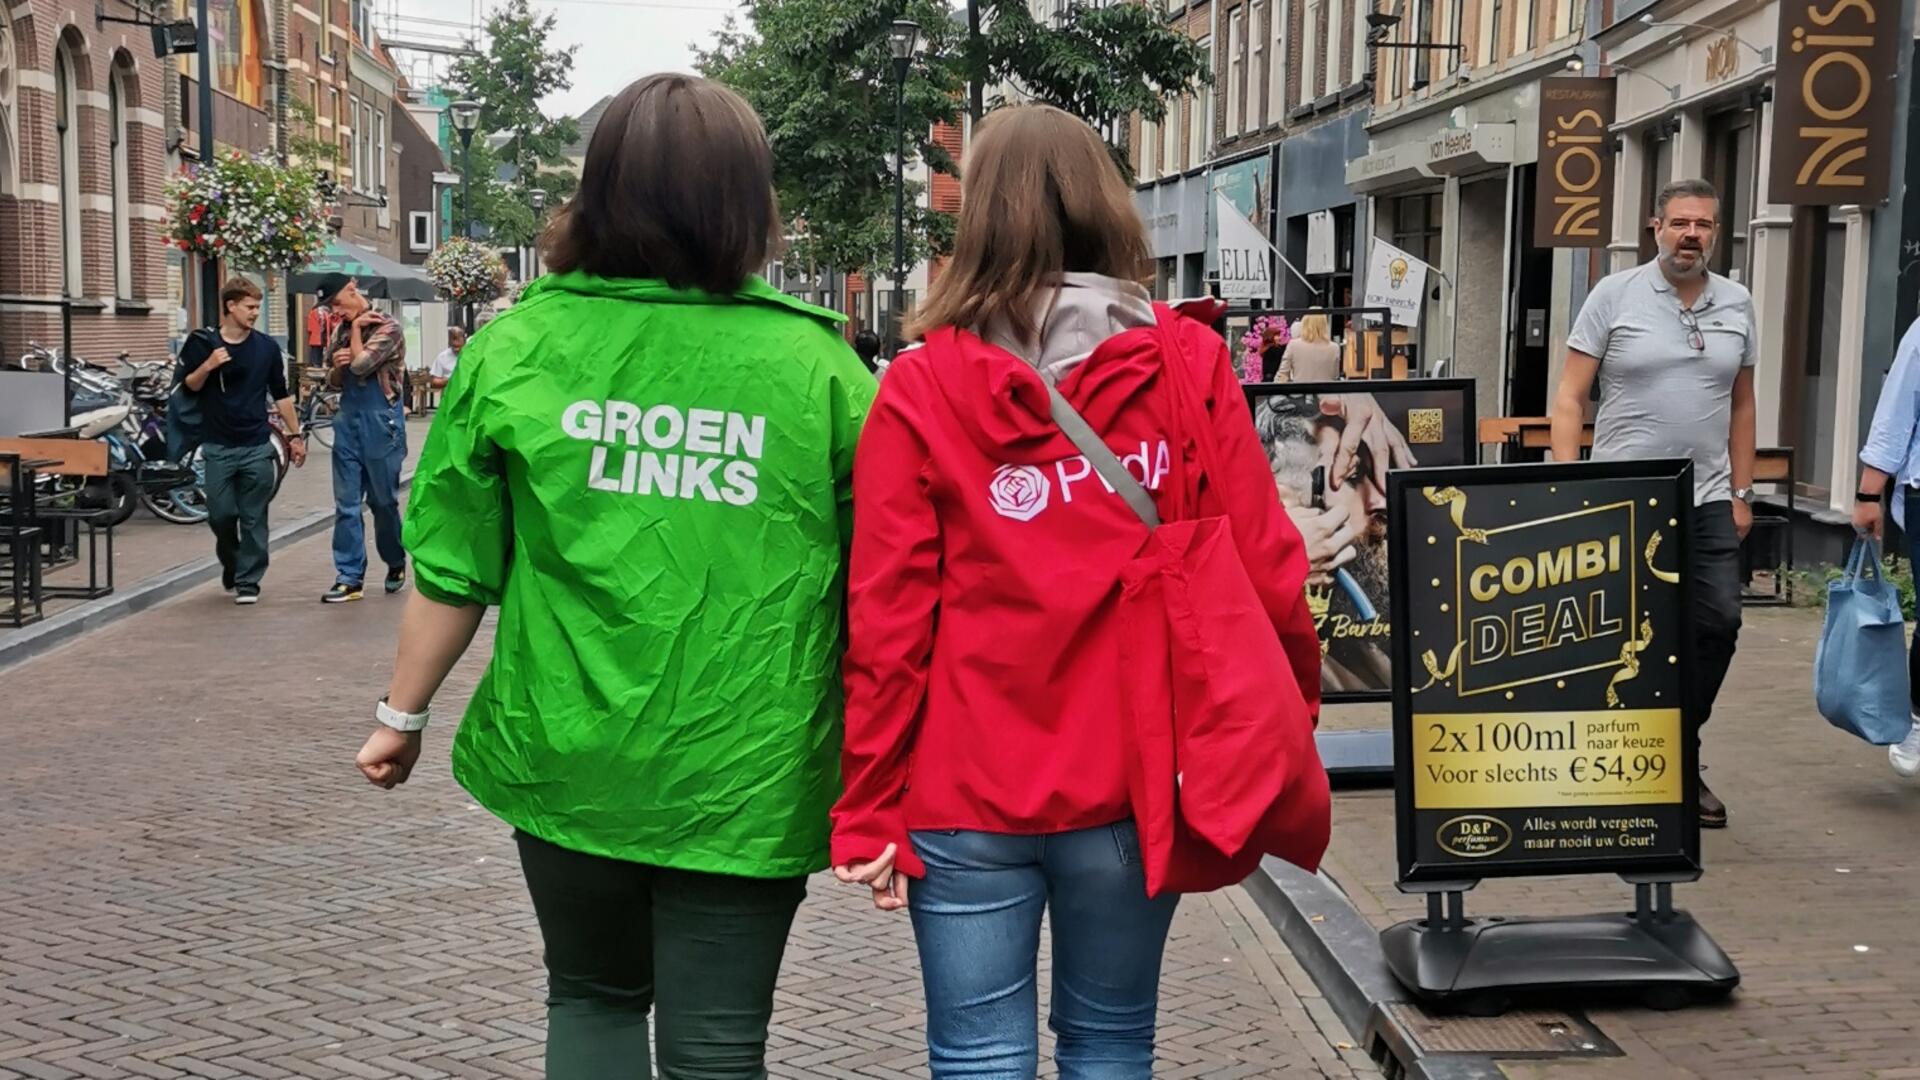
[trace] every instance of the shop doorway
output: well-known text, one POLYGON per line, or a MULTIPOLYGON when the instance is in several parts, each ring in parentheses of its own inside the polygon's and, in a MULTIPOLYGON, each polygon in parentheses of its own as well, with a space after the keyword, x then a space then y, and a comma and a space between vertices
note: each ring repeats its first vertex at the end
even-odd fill
POLYGON ((1548 333, 1554 284, 1554 249, 1535 247, 1534 238, 1536 165, 1523 165, 1513 170, 1514 218, 1507 232, 1514 242, 1509 255, 1512 267, 1507 347, 1510 358, 1504 404, 1507 416, 1533 417, 1546 416, 1551 387, 1547 384, 1550 362, 1548 333))

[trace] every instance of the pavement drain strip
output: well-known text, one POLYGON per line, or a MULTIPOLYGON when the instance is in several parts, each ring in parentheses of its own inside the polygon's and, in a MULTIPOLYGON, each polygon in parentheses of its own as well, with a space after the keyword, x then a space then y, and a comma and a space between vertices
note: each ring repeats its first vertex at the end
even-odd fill
POLYGON ((1517 1009, 1497 1017, 1482 1017, 1430 1014, 1416 1005, 1396 1002, 1382 1007, 1423 1054, 1477 1054, 1500 1057, 1600 1057, 1623 1056, 1619 1048, 1584 1017, 1567 1011, 1517 1009))

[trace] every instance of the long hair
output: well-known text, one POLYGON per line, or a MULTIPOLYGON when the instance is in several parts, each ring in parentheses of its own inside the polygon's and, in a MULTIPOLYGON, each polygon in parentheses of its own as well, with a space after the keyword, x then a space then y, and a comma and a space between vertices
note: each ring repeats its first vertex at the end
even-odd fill
POLYGON ((1329 322, 1327 314, 1315 312, 1307 314, 1301 319, 1299 339, 1307 343, 1325 343, 1330 341, 1329 322))
POLYGON ((1152 262, 1150 248, 1130 190, 1097 134, 1081 120, 1052 106, 1026 105, 997 110, 981 125, 967 160, 954 254, 910 326, 909 335, 916 338, 937 327, 981 328, 991 323, 1007 327, 1022 346, 1037 344, 1039 300, 1062 272, 1091 272, 1138 282, 1152 262))

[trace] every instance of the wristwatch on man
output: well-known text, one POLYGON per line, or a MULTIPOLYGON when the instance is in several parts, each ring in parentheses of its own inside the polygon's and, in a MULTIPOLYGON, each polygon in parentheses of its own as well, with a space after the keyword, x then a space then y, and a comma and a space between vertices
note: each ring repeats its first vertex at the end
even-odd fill
POLYGON ((1862 504, 1870 503, 1877 504, 1882 502, 1882 495, 1877 493, 1871 493, 1857 489, 1854 502, 1862 504))
POLYGON ((378 703, 376 710, 376 719, 383 725, 404 733, 412 733, 421 731, 427 726, 429 719, 429 711, 425 709, 417 713, 403 713, 389 706, 387 697, 383 696, 378 703))
POLYGON ((1732 497, 1748 504, 1751 505, 1754 497, 1754 489, 1751 485, 1743 488, 1735 489, 1732 493, 1732 497))

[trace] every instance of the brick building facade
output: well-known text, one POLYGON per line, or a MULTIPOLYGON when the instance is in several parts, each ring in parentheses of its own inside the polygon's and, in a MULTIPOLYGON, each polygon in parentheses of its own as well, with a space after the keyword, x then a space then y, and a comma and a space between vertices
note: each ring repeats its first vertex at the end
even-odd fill
MULTIPOLYGON (((110 24, 96 30, 92 17, 68 21, 74 10, 43 0, 28 0, 0 19, 0 356, 17 357, 30 340, 56 346, 62 338, 58 306, 62 300, 72 303, 72 348, 81 355, 105 359, 126 350, 138 359, 165 356, 169 326, 164 246, 159 236, 166 155, 164 112, 166 65, 153 57, 150 36, 139 27, 110 24)), ((137 12, 123 0, 106 0, 105 14, 130 18, 137 12)))

